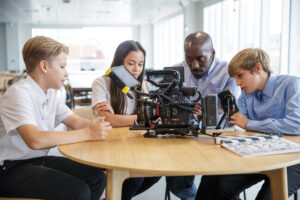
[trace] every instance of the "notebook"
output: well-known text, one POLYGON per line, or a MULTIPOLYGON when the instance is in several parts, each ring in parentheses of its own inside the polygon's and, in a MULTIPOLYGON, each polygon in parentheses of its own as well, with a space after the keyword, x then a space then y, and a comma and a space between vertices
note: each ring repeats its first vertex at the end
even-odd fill
POLYGON ((249 135, 226 136, 214 137, 215 144, 220 144, 221 146, 226 148, 244 157, 248 157, 278 154, 296 152, 300 152, 300 145, 296 143, 289 140, 283 138, 277 135, 261 134, 247 134, 249 135))

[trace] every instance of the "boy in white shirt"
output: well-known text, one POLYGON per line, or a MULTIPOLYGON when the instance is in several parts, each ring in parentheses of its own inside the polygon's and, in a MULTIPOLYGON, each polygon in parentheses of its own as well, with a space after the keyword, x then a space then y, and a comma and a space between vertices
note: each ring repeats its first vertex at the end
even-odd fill
POLYGON ((99 199, 106 185, 106 176, 101 169, 80 164, 63 157, 47 156, 49 149, 58 145, 85 141, 102 140, 106 138, 107 134, 106 130, 112 129, 110 124, 101 117, 98 117, 92 121, 89 121, 80 117, 75 114, 57 98, 56 91, 61 87, 68 75, 65 69, 67 60, 68 48, 64 45, 47 37, 39 36, 31 39, 26 42, 23 49, 23 57, 28 75, 26 79, 19 81, 8 89, 0 101, 0 196, 13 197, 22 197, 48 199, 99 199), (61 122, 75 130, 73 131, 53 131, 61 122))

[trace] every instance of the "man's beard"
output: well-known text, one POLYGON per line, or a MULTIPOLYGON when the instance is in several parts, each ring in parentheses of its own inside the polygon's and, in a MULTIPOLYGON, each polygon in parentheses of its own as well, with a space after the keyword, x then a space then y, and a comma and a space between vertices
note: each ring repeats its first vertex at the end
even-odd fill
POLYGON ((205 71, 201 69, 193 69, 192 72, 193 76, 197 79, 201 79, 208 71, 209 70, 205 71))

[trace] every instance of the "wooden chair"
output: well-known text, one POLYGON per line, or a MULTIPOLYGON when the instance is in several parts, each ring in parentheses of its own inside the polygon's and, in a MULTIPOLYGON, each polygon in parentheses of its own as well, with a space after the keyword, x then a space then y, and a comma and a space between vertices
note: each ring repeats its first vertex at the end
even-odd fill
POLYGON ((70 109, 74 109, 74 98, 73 91, 70 84, 68 83, 64 84, 64 85, 66 92, 66 104, 70 109))
POLYGON ((73 112, 81 117, 83 117, 83 118, 91 120, 94 119, 93 109, 90 107, 85 107, 83 108, 78 108, 73 110, 73 112))
POLYGON ((91 106, 92 102, 91 93, 91 91, 75 91, 73 90, 74 106, 91 106))
POLYGON ((8 74, 4 75, 0 75, 0 92, 3 93, 13 84, 18 81, 22 79, 26 78, 27 75, 25 74, 8 74))
MULTIPOLYGON (((72 111, 79 116, 86 119, 91 120, 95 117, 94 116, 93 111, 91 107, 83 107, 85 108, 81 108, 73 109, 72 111)), ((67 130, 71 130, 71 128, 69 127, 67 127, 67 130)))
POLYGON ((77 91, 77 92, 73 90, 71 85, 68 80, 65 85, 64 84, 65 88, 67 96, 66 103, 69 108, 74 109, 76 105, 77 106, 82 106, 86 107, 87 106, 91 106, 92 101, 91 98, 91 92, 89 91, 77 91))

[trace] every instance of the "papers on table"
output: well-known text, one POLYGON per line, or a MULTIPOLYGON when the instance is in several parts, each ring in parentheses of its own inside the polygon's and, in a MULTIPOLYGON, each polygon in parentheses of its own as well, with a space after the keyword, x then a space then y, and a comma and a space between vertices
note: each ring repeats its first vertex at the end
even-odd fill
POLYGON ((247 134, 249 135, 226 136, 215 137, 215 143, 218 144, 244 157, 248 157, 266 155, 278 154, 285 153, 296 152, 300 152, 300 145, 298 144, 283 138, 276 135, 258 134, 247 134))

